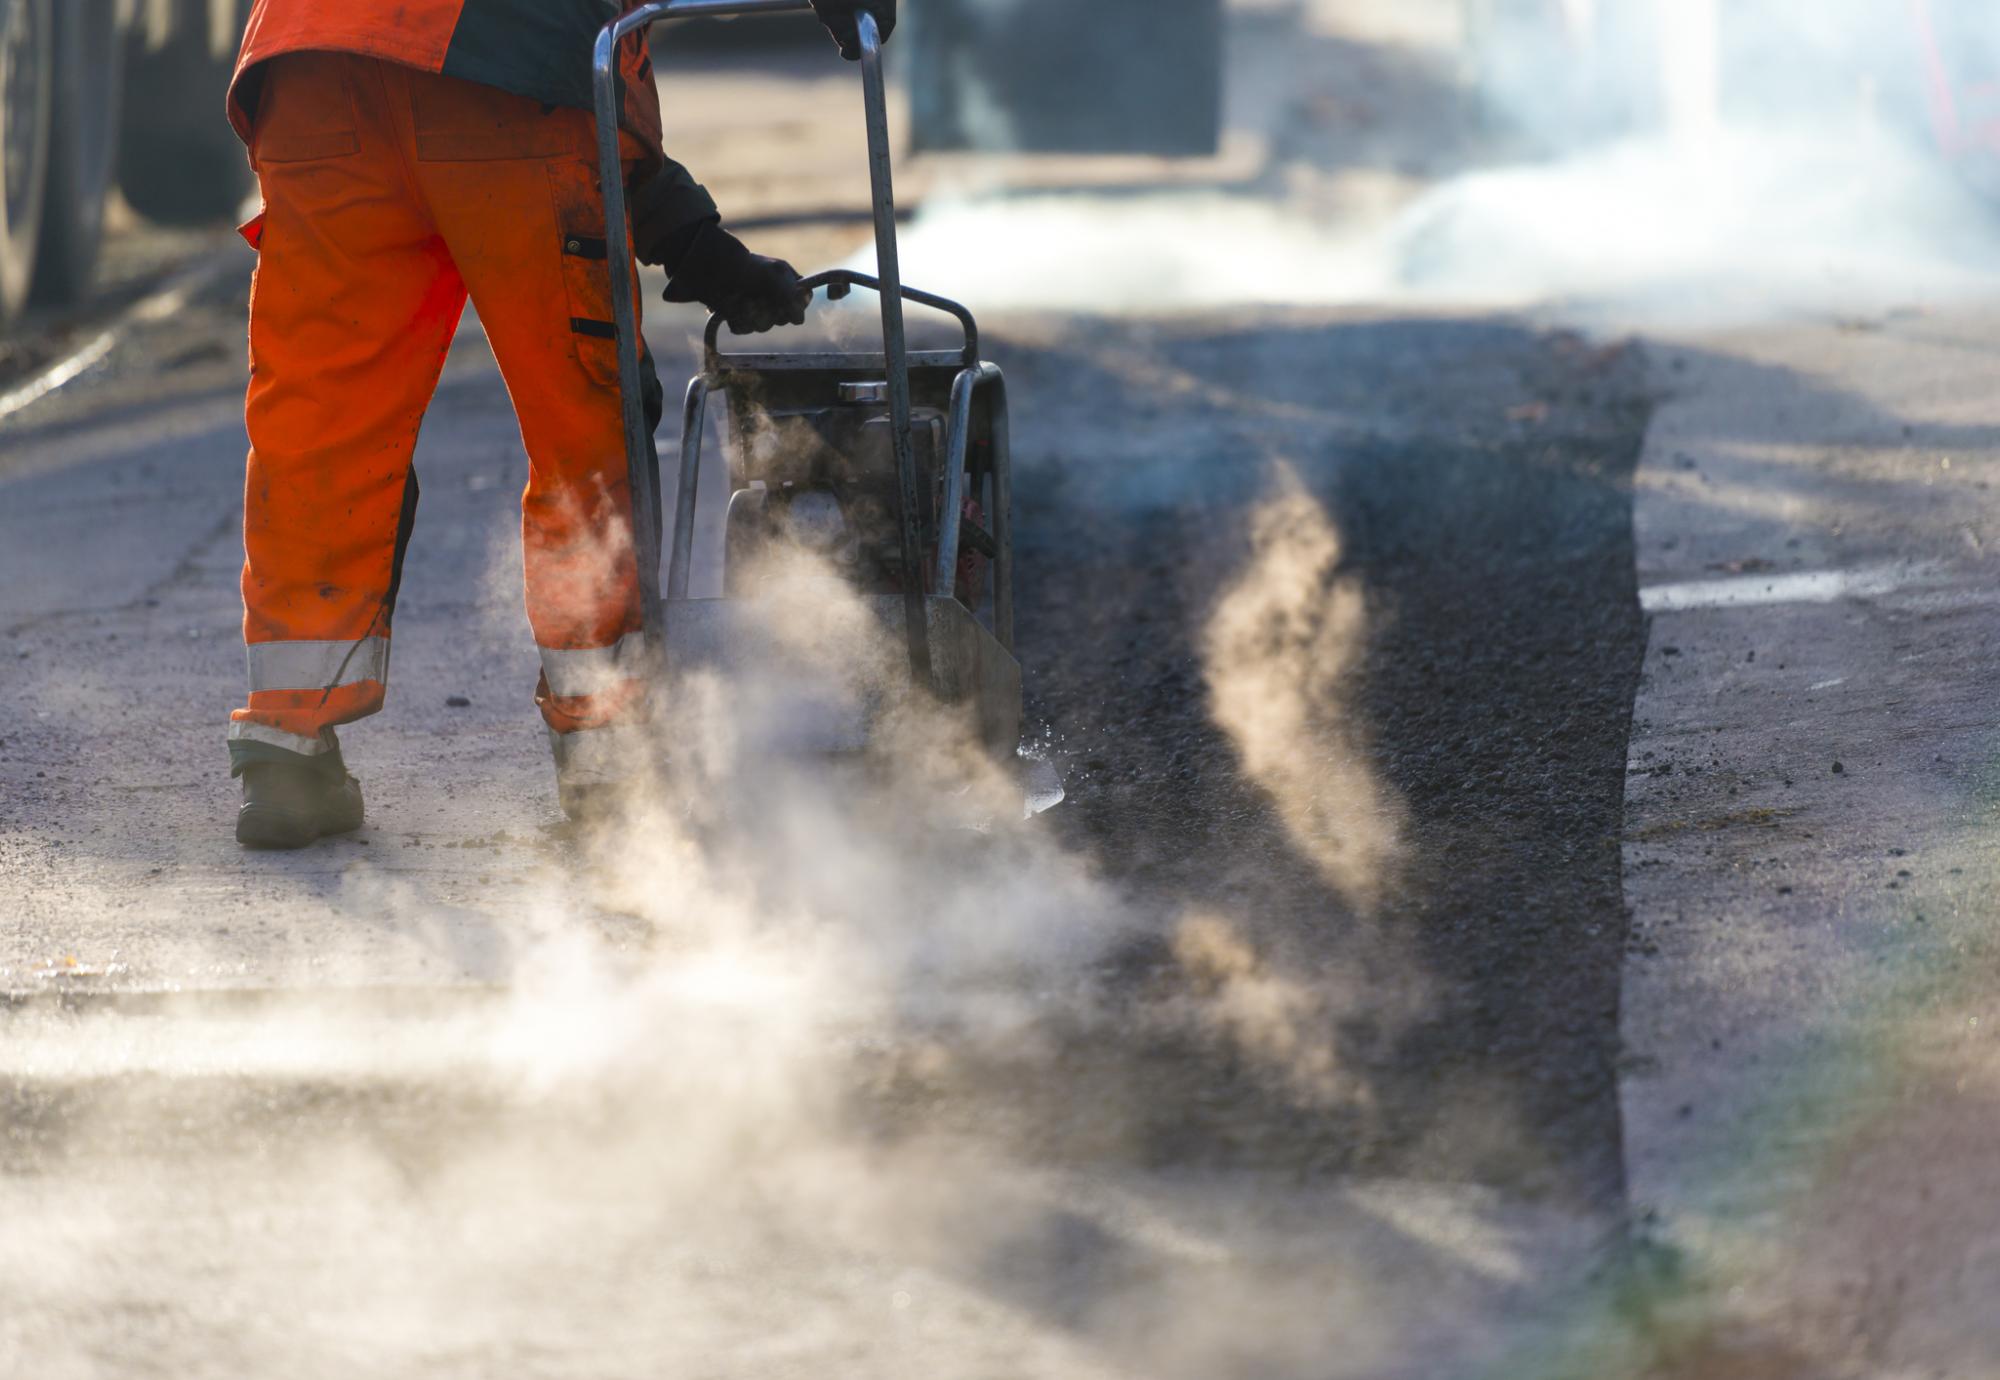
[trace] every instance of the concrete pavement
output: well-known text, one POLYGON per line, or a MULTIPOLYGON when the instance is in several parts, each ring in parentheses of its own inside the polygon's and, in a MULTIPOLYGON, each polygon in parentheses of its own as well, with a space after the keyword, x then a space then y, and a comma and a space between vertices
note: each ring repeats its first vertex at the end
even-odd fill
POLYGON ((1990 310, 1938 308, 1661 343, 1654 352, 1663 402, 1640 466, 1635 514, 1642 590, 1653 610, 1646 675, 1635 706, 1625 853, 1634 942, 1624 984, 1625 1116, 1634 1209, 1645 1233, 1677 1256, 1685 1275, 1661 1294, 1660 1332, 1686 1374, 1730 1356, 1764 1374, 1977 1376, 2000 1372, 2000 1223, 1995 1021, 1994 687, 2000 663, 2000 435, 1993 423, 2000 325, 1990 310))

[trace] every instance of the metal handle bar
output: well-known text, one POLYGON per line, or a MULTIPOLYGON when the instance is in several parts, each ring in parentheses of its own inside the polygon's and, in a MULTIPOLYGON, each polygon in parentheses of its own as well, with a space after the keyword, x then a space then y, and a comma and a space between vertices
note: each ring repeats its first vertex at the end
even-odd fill
POLYGON ((893 183, 886 86, 879 27, 873 14, 863 11, 855 15, 861 61, 883 331, 892 438, 898 476, 901 562, 906 633, 912 673, 919 685, 933 685, 933 667, 928 631, 928 612, 922 570, 921 539, 918 528, 919 498, 911 415, 912 406, 893 183))
MULTIPOLYGON (((901 290, 904 300, 950 315, 958 321, 964 332, 963 356, 965 367, 976 367, 979 362, 979 333, 975 318, 967 307, 950 299, 905 286, 901 290)), ((819 273, 801 280, 798 286, 803 291, 814 291, 825 286, 831 300, 842 300, 853 287, 861 287, 880 293, 883 289, 881 280, 873 276, 845 269, 837 269, 819 273)), ((705 335, 705 349, 711 369, 718 367, 732 357, 719 349, 720 333, 725 321, 723 314, 717 313, 710 318, 705 335)))
POLYGON ((664 668, 664 614, 660 592, 661 538, 657 458, 645 412, 642 383, 642 349, 636 303, 637 283, 634 269, 621 143, 623 88, 617 53, 628 36, 667 16, 728 15, 808 9, 810 0, 663 0, 620 15, 600 32, 593 52, 593 86, 601 192, 606 218, 606 236, 633 534, 641 608, 644 658, 655 675, 664 668))
MULTIPOLYGON (((606 215, 606 234, 632 508, 632 519, 648 657, 657 663, 662 657, 664 620, 659 588, 660 547, 656 465, 643 405, 636 288, 620 140, 623 93, 617 53, 625 38, 662 19, 795 11, 809 8, 809 0, 657 0, 622 15, 601 30, 594 50, 593 81, 601 188, 606 215)), ((920 684, 930 684, 932 667, 923 584, 907 346, 897 240, 886 91, 879 25, 865 10, 856 15, 861 61, 893 441, 898 473, 905 620, 912 670, 920 684)))

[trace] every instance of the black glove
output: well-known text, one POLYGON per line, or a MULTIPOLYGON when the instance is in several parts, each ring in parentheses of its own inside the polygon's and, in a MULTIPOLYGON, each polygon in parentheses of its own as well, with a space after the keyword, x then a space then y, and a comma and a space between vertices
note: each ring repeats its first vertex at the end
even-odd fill
POLYGON ((741 241, 712 221, 703 225, 673 271, 663 298, 670 303, 698 302, 723 316, 732 332, 741 335, 762 333, 782 324, 802 325, 812 294, 800 288, 800 277, 788 262, 753 254, 741 241))
POLYGON ((864 10, 873 14, 878 24, 880 41, 886 44, 897 24, 897 0, 810 0, 821 21, 832 34, 844 58, 850 61, 858 60, 861 54, 856 15, 864 10))

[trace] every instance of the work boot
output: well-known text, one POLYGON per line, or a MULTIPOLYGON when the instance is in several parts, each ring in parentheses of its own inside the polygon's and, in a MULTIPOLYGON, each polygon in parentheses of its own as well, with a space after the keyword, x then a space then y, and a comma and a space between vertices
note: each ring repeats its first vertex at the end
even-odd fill
POLYGON ((254 762, 242 767, 243 797, 236 828, 237 842, 252 849, 300 849, 322 837, 353 832, 363 824, 364 808, 360 784, 337 761, 331 771, 302 760, 298 765, 287 762, 254 762))
POLYGON ((563 813, 572 824, 588 828, 600 828, 624 819, 635 819, 649 806, 648 780, 638 775, 615 781, 585 781, 567 780, 558 775, 558 796, 563 813))
POLYGON ((627 729, 610 729, 569 735, 548 732, 555 765, 559 800, 563 813, 572 824, 597 827, 634 813, 647 799, 649 761, 644 742, 627 729))

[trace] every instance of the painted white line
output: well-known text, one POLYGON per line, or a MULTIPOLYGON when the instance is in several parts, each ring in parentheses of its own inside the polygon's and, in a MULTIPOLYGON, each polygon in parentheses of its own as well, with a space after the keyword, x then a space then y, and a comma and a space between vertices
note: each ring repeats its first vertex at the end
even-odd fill
POLYGON ((1928 565, 1909 563, 1840 571, 1801 572, 1781 575, 1755 575, 1653 586, 1640 591, 1641 608, 1649 613, 1793 603, 1830 603, 1844 598, 1880 596, 1927 578, 1932 572, 1928 565))
POLYGON ((115 329, 104 331, 75 353, 50 367, 34 379, 10 392, 0 396, 0 421, 19 412, 70 382, 98 364, 109 354, 117 342, 118 335, 115 329))
POLYGON ((176 275, 166 285, 129 307, 118 320, 77 350, 22 385, 0 396, 0 420, 5 420, 59 390, 101 363, 115 348, 124 332, 133 325, 157 323, 182 311, 197 292, 219 276, 229 261, 213 256, 176 275))
POLYGON ((1845 683, 1848 678, 1843 676, 1817 682, 1809 687, 1809 692, 1817 692, 1837 687, 1845 683))

